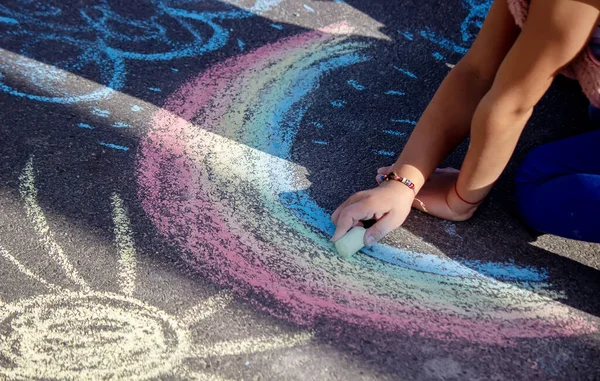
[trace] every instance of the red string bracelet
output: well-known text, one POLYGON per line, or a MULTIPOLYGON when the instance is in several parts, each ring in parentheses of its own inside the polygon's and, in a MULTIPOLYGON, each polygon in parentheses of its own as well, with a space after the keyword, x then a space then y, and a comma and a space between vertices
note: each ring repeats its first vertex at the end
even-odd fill
POLYGON ((459 193, 458 194, 457 186, 457 182, 455 182, 454 187, 455 192, 458 198, 465 203, 469 204, 470 205, 475 205, 479 204, 484 200, 482 200, 478 202, 470 202, 461 197, 459 193))

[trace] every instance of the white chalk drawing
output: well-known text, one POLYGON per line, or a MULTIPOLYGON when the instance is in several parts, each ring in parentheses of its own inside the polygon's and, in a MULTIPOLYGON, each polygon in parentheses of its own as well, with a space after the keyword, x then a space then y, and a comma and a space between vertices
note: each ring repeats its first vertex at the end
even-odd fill
POLYGON ((288 348, 308 342, 312 337, 311 333, 288 334, 266 337, 250 338, 212 343, 198 343, 191 331, 201 329, 202 322, 229 307, 232 297, 226 293, 215 295, 189 309, 181 316, 175 316, 134 297, 136 284, 136 253, 130 222, 125 204, 118 194, 113 194, 111 200, 116 246, 119 252, 118 271, 119 293, 93 290, 73 265, 53 234, 38 202, 32 157, 27 163, 20 177, 20 189, 27 215, 45 251, 45 257, 39 260, 50 260, 59 265, 65 274, 64 286, 50 283, 30 269, 0 243, 0 258, 47 291, 29 299, 10 302, 0 300, 0 378, 19 379, 102 379, 139 380, 168 377, 197 380, 223 380, 227 378, 203 369, 194 369, 189 360, 243 355, 288 348))

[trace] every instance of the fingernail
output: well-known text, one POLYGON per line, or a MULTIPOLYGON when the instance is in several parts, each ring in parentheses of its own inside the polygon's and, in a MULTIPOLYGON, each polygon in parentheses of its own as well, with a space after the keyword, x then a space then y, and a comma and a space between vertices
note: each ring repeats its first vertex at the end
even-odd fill
POLYGON ((375 242, 375 238, 371 235, 368 235, 366 239, 366 243, 367 245, 371 245, 375 242))

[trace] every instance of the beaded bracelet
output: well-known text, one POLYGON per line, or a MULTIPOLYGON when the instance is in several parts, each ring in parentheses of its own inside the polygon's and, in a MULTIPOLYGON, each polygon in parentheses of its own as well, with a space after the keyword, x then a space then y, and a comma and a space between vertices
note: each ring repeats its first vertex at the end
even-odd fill
POLYGON ((390 173, 386 175, 382 174, 377 177, 377 181, 379 185, 387 181, 397 181, 405 185, 412 190, 415 194, 416 196, 415 186, 413 182, 407 178, 398 176, 395 172, 390 172, 390 173))

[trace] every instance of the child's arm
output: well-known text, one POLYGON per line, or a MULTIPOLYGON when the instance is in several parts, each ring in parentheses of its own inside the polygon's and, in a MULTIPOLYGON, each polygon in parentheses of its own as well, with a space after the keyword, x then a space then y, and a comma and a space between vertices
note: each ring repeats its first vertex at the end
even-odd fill
MULTIPOLYGON (((596 25, 599 13, 598 8, 583 2, 568 0, 538 0, 531 3, 528 19, 521 34, 501 65, 492 87, 482 100, 474 114, 471 130, 471 144, 457 180, 457 190, 462 198, 471 202, 477 202, 485 197, 506 166, 514 150, 521 133, 535 106, 547 90, 560 69, 569 63, 584 47, 596 25)), ((459 214, 472 211, 474 207, 462 202, 453 189, 446 194, 447 203, 452 210, 459 214)))
MULTIPOLYGON (((533 0, 529 12, 529 18, 524 29, 502 63, 491 88, 477 106, 471 125, 471 144, 457 184, 458 191, 464 200, 478 201, 485 196, 508 162, 523 128, 536 104, 547 89, 560 68, 572 60, 585 44, 598 18, 598 6, 571 0, 533 0)), ((451 91, 461 88, 450 74, 427 109, 393 170, 415 182, 418 189, 443 158, 467 133, 469 122, 457 123, 465 115, 457 109, 472 110, 475 106, 469 102, 470 97, 451 91), (467 105, 455 104, 456 100, 466 101, 467 105)), ((354 195, 338 208, 332 217, 337 226, 335 241, 360 219, 376 217, 380 220, 367 233, 364 243, 372 243, 368 238, 372 236, 378 239, 403 223, 410 209, 405 207, 408 199, 412 204, 412 197, 404 188, 404 184, 390 183, 384 186, 354 195)), ((508 12, 506 1, 496 0, 472 50, 475 57, 490 54, 489 48, 494 49, 491 57, 496 59, 498 47, 507 46, 497 41, 512 42, 514 23, 508 12), (486 28, 494 19, 502 30, 486 28), (488 41, 482 39, 487 35, 488 41)), ((444 218, 454 219, 458 216, 470 216, 475 208, 459 199, 452 187, 440 187, 440 192, 429 192, 424 204, 437 206, 428 213, 444 218)), ((494 68, 492 64, 481 68, 494 68)))
POLYGON ((397 161, 390 169, 401 176, 409 178, 416 184, 417 190, 446 156, 468 135, 474 113, 484 95, 490 90, 499 67, 518 36, 519 31, 509 10, 506 0, 497 0, 493 4, 488 16, 472 47, 443 81, 430 103, 422 115, 410 138, 397 161))
MULTIPOLYGON (((498 68, 517 37, 519 31, 509 10, 506 0, 496 0, 492 6, 490 11, 475 42, 469 51, 444 80, 420 119, 402 153, 392 169, 401 176, 408 178, 414 183, 417 192, 431 173, 446 155, 468 134, 473 114, 481 99, 491 87, 498 68)), ((332 220, 338 227, 332 240, 336 241, 361 219, 379 218, 379 222, 368 230, 365 241, 375 232, 375 242, 403 223, 410 210, 414 195, 401 184, 390 183, 371 190, 357 193, 344 202, 332 215, 332 220)))

